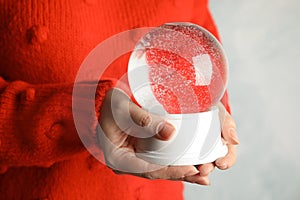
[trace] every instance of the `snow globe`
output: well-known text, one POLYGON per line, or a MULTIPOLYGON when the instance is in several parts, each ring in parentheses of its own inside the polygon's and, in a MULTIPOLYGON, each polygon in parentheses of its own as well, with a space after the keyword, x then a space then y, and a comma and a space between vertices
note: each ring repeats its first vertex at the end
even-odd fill
POLYGON ((137 138, 136 147, 137 156, 149 162, 161 165, 196 165, 215 161, 217 158, 225 156, 227 152, 227 147, 222 143, 221 134, 221 127, 219 115, 219 110, 217 105, 220 101, 226 89, 228 77, 228 64, 226 56, 221 44, 210 32, 196 24, 184 22, 176 22, 172 23, 167 23, 152 29, 139 40, 130 57, 128 65, 128 80, 133 99, 144 109, 150 112, 161 116, 174 125, 176 129, 175 133, 170 140, 166 141, 159 140, 154 137, 144 138, 137 138))

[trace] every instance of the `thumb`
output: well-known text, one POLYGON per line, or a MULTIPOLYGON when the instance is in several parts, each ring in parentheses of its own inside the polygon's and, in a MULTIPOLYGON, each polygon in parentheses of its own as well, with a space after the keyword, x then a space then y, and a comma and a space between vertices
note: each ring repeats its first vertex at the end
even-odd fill
POLYGON ((226 111, 225 107, 221 104, 218 105, 220 113, 219 111, 219 114, 222 127, 222 136, 225 141, 230 144, 235 145, 239 144, 239 140, 236 131, 236 125, 234 120, 230 114, 226 111))
POLYGON ((131 102, 129 106, 129 112, 131 117, 134 122, 134 123, 138 125, 139 132, 141 131, 145 131, 148 136, 154 136, 159 139, 163 140, 167 140, 171 138, 171 137, 175 131, 175 127, 170 123, 165 120, 164 118, 157 115, 152 114, 141 108, 132 102, 131 102))
POLYGON ((226 141, 230 144, 236 145, 239 144, 239 140, 236 131, 236 127, 235 123, 233 119, 230 115, 226 115, 222 129, 222 135, 225 140, 226 141))

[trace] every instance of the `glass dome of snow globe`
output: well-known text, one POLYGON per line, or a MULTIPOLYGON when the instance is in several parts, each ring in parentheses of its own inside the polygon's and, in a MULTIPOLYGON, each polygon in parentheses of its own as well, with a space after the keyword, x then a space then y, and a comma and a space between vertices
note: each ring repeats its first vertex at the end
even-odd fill
MULTIPOLYGON (((145 75, 150 86, 151 91, 155 98, 163 107, 166 112, 171 114, 186 113, 193 113, 207 111, 221 100, 226 88, 228 75, 228 67, 226 55, 219 41, 209 32, 203 28, 195 24, 189 23, 178 22, 176 23, 168 23, 153 29, 148 33, 139 41, 132 54, 129 63, 128 70, 144 67, 145 75)), ((133 93, 134 97, 141 106, 147 109, 145 101, 149 101, 145 95, 138 93, 133 93)), ((131 79, 137 79, 136 76, 131 79)))

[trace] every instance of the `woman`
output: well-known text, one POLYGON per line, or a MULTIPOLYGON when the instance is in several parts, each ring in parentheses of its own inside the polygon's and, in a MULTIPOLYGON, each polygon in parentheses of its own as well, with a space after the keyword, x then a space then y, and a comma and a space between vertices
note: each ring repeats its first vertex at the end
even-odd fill
MULTIPOLYGON (((109 37, 122 31, 138 27, 151 26, 158 26, 166 22, 175 21, 188 21, 201 25, 218 37, 217 32, 209 11, 207 0, 169 1, 148 0, 150 1, 134 0, 107 1, 101 0, 76 0, 38 1, 26 0, 24 1, 1 1, 0 6, 0 47, 0 179, 0 189, 1 199, 157 199, 182 199, 183 186, 181 182, 164 180, 150 180, 130 175, 117 175, 111 169, 100 163, 85 150, 77 134, 72 117, 72 90, 77 71, 86 55, 99 43, 109 37)), ((235 132, 234 121, 227 115, 223 132, 223 137, 228 142, 229 154, 213 163, 202 165, 197 168, 193 167, 175 169, 171 168, 149 174, 138 174, 147 178, 178 179, 205 185, 209 184, 208 175, 213 169, 215 165, 221 169, 226 169, 232 166, 235 161, 235 146, 238 142, 235 132)), ((112 80, 102 80, 99 84, 97 93, 96 106, 102 119, 109 118, 104 111, 100 112, 100 107, 108 108, 107 102, 102 105, 103 99, 110 100, 110 94, 104 96, 113 85, 112 80)), ((127 71, 125 65, 106 72, 115 78, 121 77, 127 71)), ((146 112, 136 106, 132 112, 141 117, 146 112)), ((87 121, 86 126, 96 133, 95 122, 87 121)), ((166 125, 160 133, 169 136, 172 129, 166 125)), ((224 106, 229 110, 226 94, 223 99, 224 106)), ((89 89, 90 85, 86 84, 84 89, 89 89)))

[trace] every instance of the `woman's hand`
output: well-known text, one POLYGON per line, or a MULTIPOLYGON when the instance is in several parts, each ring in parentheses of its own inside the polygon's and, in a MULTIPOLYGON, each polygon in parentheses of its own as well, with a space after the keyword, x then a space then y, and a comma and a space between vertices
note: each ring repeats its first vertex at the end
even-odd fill
POLYGON ((233 166, 236 160, 237 153, 236 151, 236 147, 239 143, 239 141, 236 132, 236 125, 233 118, 231 116, 226 110, 224 106, 221 103, 217 106, 219 107, 221 124, 222 124, 222 138, 223 142, 227 145, 228 149, 228 151, 227 155, 223 157, 216 160, 215 162, 204 164, 197 166, 198 171, 199 169, 199 173, 195 176, 193 176, 185 177, 184 181, 192 182, 196 182, 203 185, 209 185, 210 183, 208 176, 214 169, 216 167, 222 170, 225 170, 233 166))
POLYGON ((234 145, 238 143, 235 133, 231 128, 235 129, 234 122, 228 113, 225 114, 224 127, 222 135, 228 146, 228 154, 223 158, 218 159, 216 162, 195 166, 162 166, 149 163, 137 157, 135 153, 135 139, 142 137, 149 137, 153 136, 162 140, 168 140, 172 135, 175 129, 172 125, 160 117, 149 113, 139 107, 130 100, 129 97, 120 90, 116 89, 111 89, 107 94, 104 100, 101 111, 100 124, 102 130, 98 135, 105 156, 106 164, 117 173, 124 174, 130 174, 151 179, 159 179, 180 180, 205 185, 209 185, 208 175, 214 168, 216 166, 221 169, 226 169, 230 167, 234 164, 236 156, 235 146, 234 145))

